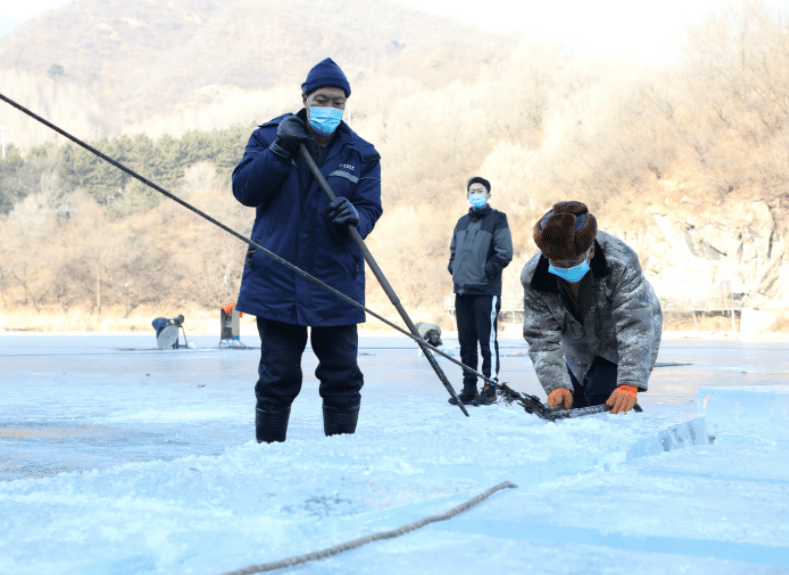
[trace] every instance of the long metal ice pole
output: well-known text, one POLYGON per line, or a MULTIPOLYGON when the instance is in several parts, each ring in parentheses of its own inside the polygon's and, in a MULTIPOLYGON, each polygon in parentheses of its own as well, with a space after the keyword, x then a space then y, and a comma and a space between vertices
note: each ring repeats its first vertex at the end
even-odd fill
MULTIPOLYGON (((412 334, 418 339, 417 343, 441 382, 447 390, 452 398, 456 400, 458 406, 465 415, 470 416, 428 347, 424 343, 417 329, 404 308, 396 294, 361 237, 356 227, 348 224, 347 230, 353 242, 358 248, 389 299, 394 306, 412 334)), ((303 144, 300 144, 300 152, 313 176, 330 202, 336 200, 336 196, 323 175, 309 152, 303 144)))

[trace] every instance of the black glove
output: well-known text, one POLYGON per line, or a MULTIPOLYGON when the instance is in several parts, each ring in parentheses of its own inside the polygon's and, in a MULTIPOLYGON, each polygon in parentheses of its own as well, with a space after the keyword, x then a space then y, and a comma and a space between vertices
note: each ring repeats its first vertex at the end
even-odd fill
POLYGON ((332 227, 336 233, 344 233, 348 225, 358 226, 359 220, 359 216, 357 210, 350 201, 345 197, 339 197, 330 203, 328 207, 327 214, 328 220, 332 227))
POLYGON ((277 136, 273 143, 269 146, 269 150, 278 157, 284 160, 289 161, 294 155, 298 153, 300 144, 308 141, 310 137, 307 132, 306 124, 296 115, 285 118, 279 125, 277 131, 277 136))

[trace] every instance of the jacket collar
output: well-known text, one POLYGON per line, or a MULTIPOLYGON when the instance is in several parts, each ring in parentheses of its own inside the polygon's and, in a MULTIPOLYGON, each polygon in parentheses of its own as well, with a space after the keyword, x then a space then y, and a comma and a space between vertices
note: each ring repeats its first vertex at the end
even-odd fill
POLYGON ((468 213, 471 218, 475 220, 480 219, 492 212, 492 209, 488 203, 484 207, 477 209, 473 208, 469 208, 469 212, 468 213))
MULTIPOLYGON (((539 260, 530 284, 531 287, 536 290, 551 293, 559 294, 557 276, 548 272, 549 263, 548 258, 541 254, 539 260)), ((590 265, 592 276, 597 279, 610 274, 604 252, 600 244, 595 239, 595 253, 590 265)))

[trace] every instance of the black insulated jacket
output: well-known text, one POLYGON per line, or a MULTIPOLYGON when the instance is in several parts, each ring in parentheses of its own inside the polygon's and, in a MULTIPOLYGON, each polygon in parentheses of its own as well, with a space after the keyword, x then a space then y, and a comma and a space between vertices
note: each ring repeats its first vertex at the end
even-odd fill
POLYGON ((511 262, 513 255, 512 241, 506 215, 487 205, 479 209, 471 208, 467 214, 460 218, 455 227, 450 248, 449 272, 453 275, 454 293, 473 295, 492 295, 501 296, 502 286, 502 270, 511 262))

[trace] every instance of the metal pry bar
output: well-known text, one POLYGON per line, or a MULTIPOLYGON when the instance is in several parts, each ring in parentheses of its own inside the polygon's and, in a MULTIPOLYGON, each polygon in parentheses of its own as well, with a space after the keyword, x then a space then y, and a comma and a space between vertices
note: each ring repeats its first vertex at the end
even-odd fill
MULTIPOLYGON (((404 308, 396 294, 371 253, 364 242, 355 226, 347 225, 347 231, 354 243, 360 251, 387 296, 407 326, 420 348, 439 379, 462 412, 468 417, 468 412, 430 350, 424 343, 415 325, 404 308)), ((336 196, 304 144, 300 144, 300 153, 311 173, 330 202, 336 200, 336 196)))

